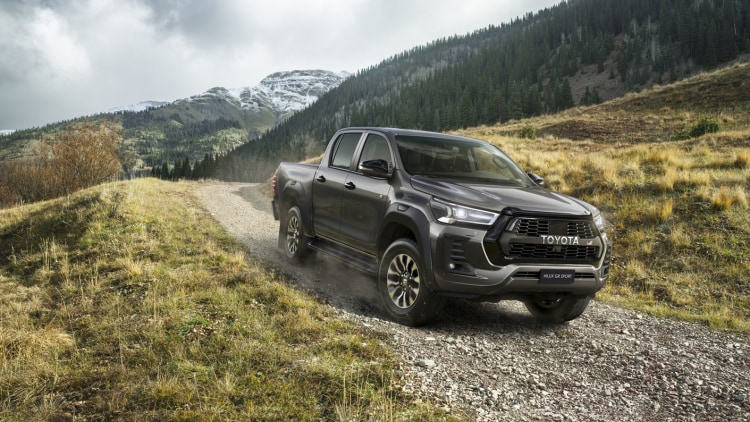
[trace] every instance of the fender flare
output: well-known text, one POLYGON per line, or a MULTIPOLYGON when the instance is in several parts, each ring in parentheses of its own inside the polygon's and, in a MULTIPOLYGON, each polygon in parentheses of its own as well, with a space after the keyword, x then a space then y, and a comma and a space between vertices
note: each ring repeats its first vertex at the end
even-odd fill
POLYGON ((280 248, 284 247, 286 215, 291 207, 295 205, 299 207, 302 217, 302 228, 305 235, 309 237, 314 237, 312 227, 312 201, 305 189, 303 184, 289 180, 280 191, 279 199, 280 197, 279 210, 280 218, 278 244, 280 248))
POLYGON ((395 235, 394 228, 399 226, 407 229, 413 234, 426 271, 426 285, 434 291, 435 283, 432 269, 433 265, 432 243, 430 237, 430 221, 418 207, 410 206, 404 210, 398 210, 402 205, 396 203, 390 205, 381 224, 381 230, 378 236, 377 243, 377 257, 379 265, 386 250, 392 242, 403 236, 395 235))

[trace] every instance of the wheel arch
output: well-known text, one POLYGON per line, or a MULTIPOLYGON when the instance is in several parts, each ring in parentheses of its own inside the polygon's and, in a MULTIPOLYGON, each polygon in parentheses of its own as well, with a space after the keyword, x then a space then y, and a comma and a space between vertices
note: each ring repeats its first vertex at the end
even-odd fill
POLYGON ((288 183, 281 192, 280 199, 280 215, 285 216, 292 207, 297 206, 300 210, 302 218, 302 224, 304 232, 307 236, 312 236, 312 208, 311 204, 312 200, 307 193, 301 183, 288 183))
POLYGON ((279 248, 284 248, 286 233, 287 217, 290 209, 296 206, 300 209, 302 228, 303 233, 310 238, 313 234, 312 225, 311 206, 303 204, 309 204, 312 200, 304 201, 305 190, 298 184, 287 184, 279 196, 279 210, 280 220, 277 244, 279 248))
MULTIPOLYGON (((389 246, 396 240, 403 238, 407 238, 412 240, 416 243, 425 267, 427 269, 433 268, 432 261, 431 244, 429 234, 429 222, 425 216, 415 208, 412 207, 404 211, 398 211, 395 209, 391 212, 387 213, 383 222, 377 245, 377 258, 379 263, 389 246)), ((426 275, 427 284, 431 289, 434 285, 434 278, 431 270, 427 270, 426 275)))

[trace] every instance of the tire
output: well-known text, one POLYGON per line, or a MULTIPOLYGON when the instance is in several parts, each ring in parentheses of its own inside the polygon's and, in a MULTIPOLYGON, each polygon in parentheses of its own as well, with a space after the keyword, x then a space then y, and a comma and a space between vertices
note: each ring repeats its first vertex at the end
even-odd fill
POLYGON ((569 295, 549 296, 541 296, 528 297, 524 302, 525 306, 531 314, 539 320, 546 323, 559 324, 572 320, 580 316, 584 311, 588 305, 592 297, 590 296, 582 297, 569 295))
POLYGON ((378 290, 385 309, 390 318, 396 322, 408 326, 418 326, 432 322, 442 309, 446 301, 445 297, 437 295, 429 289, 425 279, 430 275, 425 271, 424 263, 414 240, 404 238, 394 241, 387 249, 380 263, 378 281, 378 290))
POLYGON ((281 232, 285 236, 284 243, 284 249, 288 262, 294 265, 301 265, 307 263, 313 256, 313 251, 308 246, 309 238, 304 233, 302 225, 302 218, 300 209, 295 205, 288 210, 283 227, 287 228, 281 232))

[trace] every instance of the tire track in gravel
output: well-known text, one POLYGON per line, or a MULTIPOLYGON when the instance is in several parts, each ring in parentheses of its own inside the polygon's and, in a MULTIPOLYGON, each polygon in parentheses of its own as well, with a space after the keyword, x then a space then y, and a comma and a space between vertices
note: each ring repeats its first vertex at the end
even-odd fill
POLYGON ((414 328, 400 326, 385 319, 374 286, 374 280, 322 257, 306 268, 289 266, 277 245, 278 223, 273 220, 269 198, 254 184, 202 184, 196 189, 206 208, 229 233, 247 246, 252 256, 270 263, 290 278, 296 286, 315 295, 338 311, 341 316, 372 331, 384 334, 391 347, 404 358, 399 370, 403 390, 448 409, 460 411, 479 421, 511 420, 530 421, 564 420, 575 421, 651 420, 672 421, 750 421, 750 344, 747 337, 717 332, 696 324, 657 318, 594 301, 580 318, 563 325, 547 326, 537 323, 517 301, 488 304, 451 300, 438 321, 426 327, 414 328))

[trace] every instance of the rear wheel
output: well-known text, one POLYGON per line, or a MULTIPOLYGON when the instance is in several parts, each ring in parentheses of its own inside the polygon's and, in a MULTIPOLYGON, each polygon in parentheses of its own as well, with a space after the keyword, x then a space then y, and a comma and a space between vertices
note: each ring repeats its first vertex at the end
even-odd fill
POLYGON ((557 324, 572 320, 580 316, 584 311, 588 305, 592 297, 590 296, 583 297, 568 295, 536 295, 526 299, 524 302, 526 307, 532 315, 544 322, 557 324))
POLYGON ((301 265, 308 261, 313 256, 313 251, 309 249, 308 244, 310 239, 303 233, 301 211, 297 206, 293 206, 288 210, 286 218, 286 228, 285 232, 286 236, 284 246, 286 256, 288 261, 295 265, 301 265))
POLYGON ((446 299, 430 290, 425 282, 427 276, 422 259, 416 244, 413 240, 404 238, 394 241, 387 249, 380 264, 378 280, 378 290, 387 313, 395 321, 406 326, 415 326, 427 324, 435 318, 443 307, 446 299))

